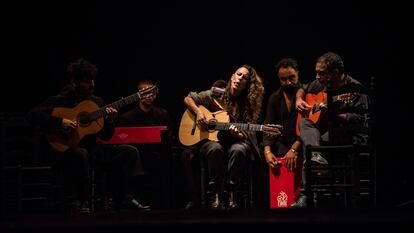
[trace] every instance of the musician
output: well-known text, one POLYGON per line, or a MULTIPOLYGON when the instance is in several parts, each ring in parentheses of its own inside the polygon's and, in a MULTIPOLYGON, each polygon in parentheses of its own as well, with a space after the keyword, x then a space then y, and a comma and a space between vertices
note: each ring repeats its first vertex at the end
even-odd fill
MULTIPOLYGON (((185 198, 188 199, 184 209, 188 211, 194 208, 200 207, 200 200, 199 198, 200 194, 198 191, 199 182, 200 160, 199 156, 197 152, 199 148, 196 146, 190 146, 183 150, 181 154, 181 160, 184 170, 185 185, 184 190, 185 198)), ((213 83, 211 89, 205 94, 210 95, 211 106, 215 111, 224 109, 221 104, 223 94, 224 94, 227 83, 225 80, 219 79, 221 80, 217 80, 213 83)))
MULTIPOLYGON (((310 116, 311 112, 312 106, 305 101, 305 93, 307 96, 327 94, 328 99, 317 104, 321 107, 321 114, 317 122, 312 121, 310 117, 304 117, 298 121, 298 126, 300 134, 300 138, 305 148, 307 145, 318 146, 323 142, 328 142, 336 145, 353 144, 363 144, 367 142, 368 133, 369 105, 370 101, 368 91, 360 82, 353 78, 345 72, 344 64, 342 59, 338 54, 331 52, 327 52, 317 59, 315 68, 316 74, 316 79, 307 85, 306 89, 300 88, 296 94, 296 106, 299 112, 304 116, 310 116)), ((305 193, 301 192, 292 207, 305 207, 307 199, 305 193)), ((320 163, 329 163, 319 154, 312 156, 312 161, 320 163)))
MULTIPOLYGON (((167 110, 156 105, 155 104, 156 98, 157 100, 158 89, 155 89, 152 93, 138 101, 138 103, 131 109, 120 116, 118 125, 123 127, 144 126, 170 126, 171 122, 171 118, 169 113, 167 110)), ((137 87, 138 90, 144 90, 154 86, 154 82, 150 80, 142 80, 138 82, 137 87)))
MULTIPOLYGON (((152 126, 167 126, 168 130, 168 140, 172 142, 173 132, 171 125, 171 118, 169 113, 166 109, 155 105, 158 93, 158 88, 156 87, 150 94, 141 99, 136 103, 133 104, 132 109, 120 115, 118 119, 117 126, 122 127, 152 126)), ((149 175, 157 174, 162 175, 160 171, 160 158, 160 148, 159 144, 148 143, 144 144, 136 145, 139 149, 145 172, 149 175)), ((137 87, 138 91, 143 91, 155 87, 155 83, 150 80, 142 80, 138 82, 137 87)), ((137 186, 143 186, 148 177, 149 176, 144 176, 137 180, 137 186)), ((155 196, 152 192, 150 196, 155 196)), ((158 193, 158 191, 154 190, 158 193)))
MULTIPOLYGON (((255 132, 244 132, 231 125, 229 131, 219 131, 219 142, 208 140, 202 141, 199 145, 199 153, 203 159, 205 159, 208 172, 208 183, 207 190, 210 195, 210 200, 209 207, 215 209, 221 209, 226 207, 230 209, 238 208, 237 199, 235 192, 239 187, 244 173, 247 160, 253 160, 259 151, 255 132), (229 199, 225 205, 223 198, 223 190, 225 184, 229 191, 229 199)), ((249 123, 257 123, 259 119, 264 92, 264 88, 262 79, 257 73, 255 69, 249 65, 243 65, 235 70, 230 79, 221 98, 216 102, 212 101, 211 90, 199 92, 191 92, 184 98, 184 102, 189 110, 195 114, 195 121, 199 127, 206 127, 207 122, 207 118, 205 114, 198 106, 202 105, 212 112, 221 109, 227 111, 230 117, 230 122, 249 123)))
MULTIPOLYGON (((113 122, 117 115, 117 109, 110 107, 106 107, 104 120, 102 129, 98 132, 85 135, 77 145, 62 149, 54 147, 57 151, 55 157, 57 164, 60 164, 66 178, 64 184, 71 194, 73 198, 72 206, 74 211, 79 212, 88 212, 88 200, 90 200, 90 165, 99 166, 108 170, 112 176, 110 177, 111 183, 114 208, 119 208, 121 204, 130 207, 141 210, 146 210, 150 207, 141 204, 133 197, 131 183, 132 177, 142 174, 142 167, 138 151, 135 147, 127 145, 103 145, 97 142, 97 137, 103 140, 110 139, 114 131, 114 126, 113 122)), ((72 61, 67 68, 67 73, 69 80, 69 84, 63 88, 62 92, 56 96, 51 96, 42 103, 35 107, 28 113, 27 118, 33 125, 38 125, 50 135, 54 133, 67 133, 68 137, 76 135, 84 122, 73 117, 83 111, 93 111, 98 109, 82 109, 78 112, 80 104, 91 101, 100 107, 105 105, 103 99, 93 94, 95 86, 95 79, 97 75, 97 67, 89 61, 83 58, 79 58, 72 61), (69 112, 67 117, 58 117, 52 113, 57 107, 71 110, 75 113, 71 118, 69 112)), ((85 130, 90 130, 86 126, 85 130)))
POLYGON ((278 158, 282 158, 285 159, 285 164, 289 171, 296 168, 296 163, 298 159, 298 155, 302 156, 301 143, 296 134, 297 111, 295 107, 296 98, 295 94, 301 85, 299 81, 299 67, 297 61, 291 58, 282 58, 275 67, 278 79, 280 83, 280 88, 273 93, 269 98, 265 121, 266 124, 278 124, 283 126, 283 135, 277 138, 267 134, 263 134, 263 139, 264 153, 266 161, 271 168, 276 168, 278 165, 278 158))

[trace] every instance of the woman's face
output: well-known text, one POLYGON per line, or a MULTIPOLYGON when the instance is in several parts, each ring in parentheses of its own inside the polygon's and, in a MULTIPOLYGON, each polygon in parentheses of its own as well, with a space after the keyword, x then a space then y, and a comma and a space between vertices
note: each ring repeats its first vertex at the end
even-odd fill
POLYGON ((238 68, 236 71, 231 77, 231 92, 232 96, 237 96, 246 88, 250 74, 247 68, 243 67, 238 68))

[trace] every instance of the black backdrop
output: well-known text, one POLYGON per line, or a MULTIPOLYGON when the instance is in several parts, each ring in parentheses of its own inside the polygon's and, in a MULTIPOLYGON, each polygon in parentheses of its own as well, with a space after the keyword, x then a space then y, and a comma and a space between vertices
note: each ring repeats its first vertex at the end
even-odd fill
POLYGON ((408 50, 408 40, 404 35, 409 29, 409 13, 407 7, 394 1, 381 3, 354 1, 256 1, 251 0, 237 1, 191 1, 187 2, 159 1, 75 1, 64 0, 51 2, 16 1, 3 6, 2 27, 3 66, 2 73, 2 110, 8 115, 23 115, 34 105, 52 94, 56 94, 65 83, 65 65, 73 58, 83 56, 94 62, 99 67, 99 75, 96 82, 96 94, 111 102, 135 92, 138 79, 152 79, 157 81, 160 88, 158 103, 169 110, 178 122, 184 109, 183 98, 190 90, 205 90, 215 79, 228 79, 237 66, 245 63, 253 65, 265 79, 267 96, 279 86, 275 76, 274 65, 281 58, 287 56, 294 57, 299 61, 301 78, 306 83, 314 78, 314 62, 317 56, 327 51, 335 51, 343 57, 346 68, 352 76, 368 85, 371 77, 375 78, 378 155, 379 206, 396 206, 412 199, 414 193, 407 190, 413 183, 412 176, 409 172, 413 159, 410 150, 409 137, 402 137, 403 133, 409 134, 412 127, 408 124, 409 102, 405 102, 410 96, 406 78, 401 73, 408 68, 403 63, 403 56, 408 50))

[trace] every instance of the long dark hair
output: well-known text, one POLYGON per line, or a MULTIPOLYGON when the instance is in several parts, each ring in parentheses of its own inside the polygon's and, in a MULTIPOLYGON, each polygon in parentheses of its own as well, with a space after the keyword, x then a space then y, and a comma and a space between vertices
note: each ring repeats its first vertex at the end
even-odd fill
POLYGON ((225 98, 225 101, 227 106, 226 109, 234 121, 243 122, 253 123, 257 123, 259 119, 261 112, 262 104, 265 92, 262 79, 257 73, 255 69, 251 65, 244 65, 240 66, 246 68, 249 72, 249 78, 245 88, 237 98, 233 98, 230 96, 231 80, 227 83, 225 98))

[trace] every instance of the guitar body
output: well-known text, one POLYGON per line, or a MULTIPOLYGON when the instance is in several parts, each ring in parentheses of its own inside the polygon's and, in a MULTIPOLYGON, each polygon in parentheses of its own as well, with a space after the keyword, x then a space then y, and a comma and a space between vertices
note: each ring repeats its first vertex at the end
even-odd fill
POLYGON ((74 120, 76 120, 78 124, 78 128, 71 130, 65 130, 61 129, 52 131, 47 137, 50 145, 56 150, 62 152, 77 145, 81 141, 84 136, 97 133, 104 127, 104 118, 107 114, 105 109, 109 107, 115 108, 117 110, 129 104, 139 101, 140 99, 152 96, 159 92, 156 85, 154 85, 141 90, 136 93, 100 108, 95 102, 88 100, 83 101, 73 108, 68 108, 58 107, 54 108, 51 114, 52 116, 74 120))
MULTIPOLYGON (((186 146, 194 145, 202 140, 207 139, 214 141, 218 141, 217 135, 219 130, 208 130, 207 127, 202 127, 196 124, 196 116, 191 111, 187 109, 184 113, 181 120, 180 124, 179 133, 179 138, 181 143, 186 146)), ((205 115, 208 121, 212 120, 216 120, 219 122, 229 122, 229 115, 224 111, 219 111, 212 113, 203 106, 198 106, 205 115)))
MULTIPOLYGON (((305 96, 305 100, 309 105, 314 106, 318 105, 321 103, 326 102, 327 98, 327 93, 325 92, 320 92, 316 94, 308 93, 305 96)), ((298 124, 301 119, 306 117, 316 124, 320 124, 321 122, 320 117, 321 119, 321 111, 312 112, 314 111, 312 109, 308 114, 307 116, 303 114, 299 113, 297 118, 296 129, 296 133, 298 136, 300 135, 299 124, 298 124)))
POLYGON ((98 106, 95 102, 89 100, 85 100, 80 103, 74 108, 68 108, 58 107, 53 109, 51 115, 57 117, 70 119, 78 121, 78 127, 72 131, 68 132, 61 130, 53 130, 47 137, 49 144, 56 150, 62 152, 68 149, 76 146, 81 140, 85 136, 91 134, 97 133, 102 129, 104 125, 104 121, 103 117, 102 117, 90 122, 84 123, 80 122, 80 118, 84 113, 92 112, 100 108, 98 106))

